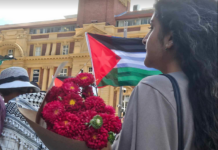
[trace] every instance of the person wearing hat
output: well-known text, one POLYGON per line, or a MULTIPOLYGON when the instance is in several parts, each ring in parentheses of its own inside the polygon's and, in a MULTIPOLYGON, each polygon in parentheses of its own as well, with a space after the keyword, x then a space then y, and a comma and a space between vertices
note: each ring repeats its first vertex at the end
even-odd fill
MULTIPOLYGON (((40 92, 40 88, 30 83, 29 78, 27 71, 23 68, 19 67, 11 67, 2 71, 0 75, 0 93, 3 98, 6 105, 6 115, 4 123, 3 130, 0 136, 0 149, 4 150, 11 149, 16 150, 14 149, 25 150, 29 149, 34 150, 38 150, 47 149, 42 142, 36 135, 33 129, 29 125, 25 119, 19 111, 18 108, 19 107, 36 111, 39 109, 32 105, 29 100, 30 98, 35 99, 35 97, 30 97, 29 94, 37 93, 40 92)), ((41 98, 42 99, 45 97, 41 98)))

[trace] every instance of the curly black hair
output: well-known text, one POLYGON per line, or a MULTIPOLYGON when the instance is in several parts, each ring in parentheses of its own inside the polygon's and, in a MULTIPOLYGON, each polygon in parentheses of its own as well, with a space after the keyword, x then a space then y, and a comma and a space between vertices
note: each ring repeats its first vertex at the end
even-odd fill
POLYGON ((218 56, 217 29, 218 25, 217 0, 159 0, 155 5, 155 16, 160 23, 161 27, 160 41, 165 35, 170 32, 172 33, 172 38, 176 52, 176 56, 184 73, 187 75, 189 82, 188 90, 189 98, 193 111, 195 136, 194 141, 195 145, 198 150, 218 150, 218 71, 218 56))

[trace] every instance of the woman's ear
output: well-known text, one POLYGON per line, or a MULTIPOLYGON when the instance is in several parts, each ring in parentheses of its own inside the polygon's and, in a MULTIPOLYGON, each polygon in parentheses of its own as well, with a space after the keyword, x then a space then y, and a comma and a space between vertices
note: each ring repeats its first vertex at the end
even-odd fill
POLYGON ((169 32, 164 38, 164 43, 165 49, 171 49, 173 47, 173 43, 172 32, 169 32))

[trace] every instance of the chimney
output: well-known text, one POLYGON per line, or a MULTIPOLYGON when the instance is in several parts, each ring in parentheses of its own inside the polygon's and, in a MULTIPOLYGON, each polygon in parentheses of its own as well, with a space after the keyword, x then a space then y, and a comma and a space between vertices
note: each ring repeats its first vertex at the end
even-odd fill
POLYGON ((133 7, 133 11, 139 11, 140 7, 140 5, 134 5, 133 7))

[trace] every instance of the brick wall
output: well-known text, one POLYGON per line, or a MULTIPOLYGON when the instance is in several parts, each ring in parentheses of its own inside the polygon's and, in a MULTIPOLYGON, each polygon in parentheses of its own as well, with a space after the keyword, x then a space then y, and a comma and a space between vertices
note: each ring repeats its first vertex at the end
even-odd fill
POLYGON ((84 24, 87 24, 91 23, 91 20, 96 20, 99 22, 105 22, 109 23, 113 25, 116 25, 116 22, 114 16, 124 12, 127 11, 128 7, 125 6, 118 1, 120 0, 79 0, 78 14, 77 21, 78 25, 81 26, 84 24))

